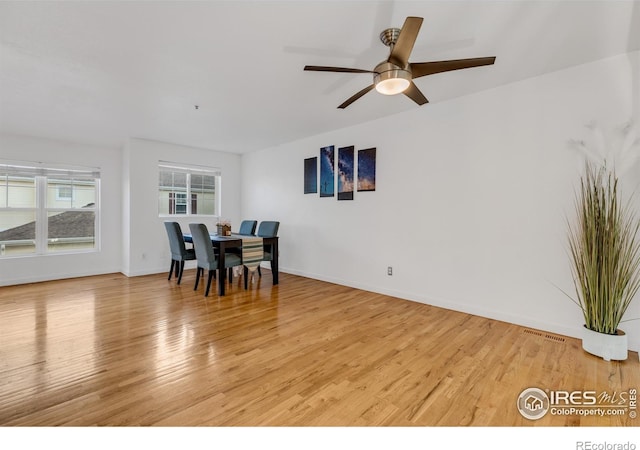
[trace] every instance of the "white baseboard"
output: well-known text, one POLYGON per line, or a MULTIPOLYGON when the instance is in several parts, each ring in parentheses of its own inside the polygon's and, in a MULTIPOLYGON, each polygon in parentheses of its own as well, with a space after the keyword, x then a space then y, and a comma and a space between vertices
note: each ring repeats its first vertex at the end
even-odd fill
POLYGON ((161 269, 149 269, 133 271, 129 272, 130 271, 122 271, 123 274, 128 277, 135 277, 140 276, 151 275, 161 273, 167 273, 168 275, 168 268, 163 268, 161 269))
POLYGON ((0 286, 7 286, 25 284, 59 280, 84 277, 117 273, 121 273, 119 268, 113 268, 111 269, 105 269, 98 271, 82 271, 70 272, 62 274, 35 274, 19 278, 13 278, 10 280, 0 280, 0 286))

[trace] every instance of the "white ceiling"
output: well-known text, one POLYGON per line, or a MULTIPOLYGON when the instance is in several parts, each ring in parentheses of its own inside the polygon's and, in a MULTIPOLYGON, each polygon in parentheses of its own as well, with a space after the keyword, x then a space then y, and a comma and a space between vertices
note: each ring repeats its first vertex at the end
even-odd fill
POLYGON ((304 65, 324 65, 370 69, 388 56, 388 49, 379 41, 378 34, 387 27, 401 27, 407 15, 425 17, 410 62, 490 56, 497 56, 495 65, 428 76, 415 81, 432 104, 485 89, 631 51, 640 50, 640 1, 344 1, 146 1, 0 2, 0 128, 1 132, 119 147, 131 136, 223 151, 245 152, 268 147, 421 107, 404 96, 386 97, 372 91, 343 111, 335 107, 372 81, 369 74, 303 72, 304 65))

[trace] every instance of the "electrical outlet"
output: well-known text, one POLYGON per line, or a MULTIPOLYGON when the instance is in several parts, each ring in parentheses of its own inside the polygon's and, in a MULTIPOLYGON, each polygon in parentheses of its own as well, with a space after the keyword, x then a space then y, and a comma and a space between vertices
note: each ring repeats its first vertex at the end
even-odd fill
POLYGON ((388 266, 387 270, 387 274, 390 276, 394 275, 393 274, 393 270, 391 266, 388 266))

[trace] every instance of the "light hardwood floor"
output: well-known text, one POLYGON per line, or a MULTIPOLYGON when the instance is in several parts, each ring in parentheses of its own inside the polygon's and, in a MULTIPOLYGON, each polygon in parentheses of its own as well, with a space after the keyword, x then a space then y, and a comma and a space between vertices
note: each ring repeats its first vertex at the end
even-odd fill
POLYGON ((38 426, 137 425, 184 426, 466 426, 639 425, 640 419, 623 416, 588 417, 548 415, 535 422, 522 417, 516 407, 517 397, 526 388, 620 392, 640 387, 640 366, 637 353, 630 353, 626 362, 606 362, 583 352, 579 341, 453 311, 282 273, 279 286, 272 286, 269 271, 246 292, 237 278, 222 298, 193 291, 194 271, 186 271, 180 287, 164 274, 131 278, 116 274, 0 288, 0 424, 38 426))

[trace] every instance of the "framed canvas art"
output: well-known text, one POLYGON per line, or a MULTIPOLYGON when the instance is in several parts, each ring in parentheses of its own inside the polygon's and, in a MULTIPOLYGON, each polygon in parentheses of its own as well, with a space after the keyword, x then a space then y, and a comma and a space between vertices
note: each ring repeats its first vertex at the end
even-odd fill
POLYGON ((334 197, 335 174, 334 151, 334 146, 328 146, 320 149, 320 197, 334 197))
POLYGON ((375 191, 376 187, 376 148, 371 148, 358 151, 358 164, 357 191, 375 191))
POLYGON ((354 196, 354 146, 349 146, 338 149, 338 189, 337 200, 353 200, 354 196))
POLYGON ((304 194, 317 193, 317 157, 310 158, 306 158, 304 161, 304 194))

